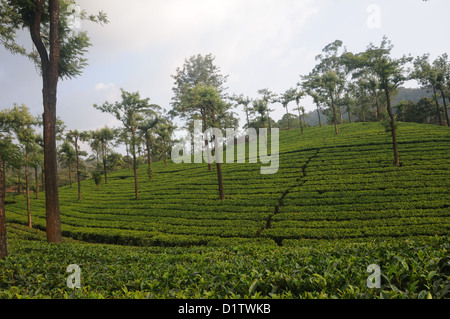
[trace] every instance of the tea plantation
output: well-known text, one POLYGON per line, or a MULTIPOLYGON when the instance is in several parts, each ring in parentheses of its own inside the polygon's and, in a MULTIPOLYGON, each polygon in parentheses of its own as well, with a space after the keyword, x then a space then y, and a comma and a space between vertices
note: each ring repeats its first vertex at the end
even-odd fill
POLYGON ((97 187, 91 179, 82 182, 82 201, 77 200, 76 186, 60 188, 61 219, 65 244, 55 246, 45 243, 45 203, 43 199, 31 201, 33 230, 27 228, 26 202, 24 196, 11 196, 7 198, 6 210, 10 256, 0 262, 0 297, 7 298, 326 298, 448 298, 450 286, 450 264, 448 235, 450 231, 450 128, 400 122, 398 133, 401 168, 394 167, 391 139, 379 123, 360 123, 340 126, 340 134, 336 136, 333 127, 308 128, 302 136, 299 130, 282 131, 280 135, 280 166, 276 175, 260 175, 261 164, 222 164, 226 201, 219 201, 216 171, 209 172, 206 164, 153 163, 153 180, 148 179, 145 165, 139 168, 140 200, 134 200, 134 180, 132 170, 123 170, 109 174, 108 183, 97 187), (82 288, 74 290, 66 288, 66 267, 70 264, 79 264, 83 272, 82 288), (367 266, 377 264, 381 269, 381 288, 369 288, 365 282, 368 277, 367 266))

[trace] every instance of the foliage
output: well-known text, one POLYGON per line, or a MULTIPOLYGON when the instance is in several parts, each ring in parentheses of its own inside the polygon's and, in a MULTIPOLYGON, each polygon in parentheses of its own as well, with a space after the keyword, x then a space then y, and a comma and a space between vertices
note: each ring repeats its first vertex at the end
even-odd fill
POLYGON ((285 247, 278 248, 267 244, 220 247, 161 248, 157 247, 142 248, 66 243, 56 246, 40 241, 26 241, 16 238, 18 234, 13 230, 14 236, 10 245, 10 257, 0 261, 0 298, 17 299, 33 298, 92 299, 201 298, 258 299, 265 298, 310 299, 314 298, 369 299, 403 299, 448 298, 449 290, 449 238, 437 237, 424 240, 376 241, 364 243, 323 243, 304 246, 291 242, 285 247), (81 289, 67 289, 66 282, 69 275, 65 270, 69 264, 78 264, 81 269, 81 289), (367 267, 371 264, 378 264, 381 270, 381 288, 373 289, 367 287, 367 267))

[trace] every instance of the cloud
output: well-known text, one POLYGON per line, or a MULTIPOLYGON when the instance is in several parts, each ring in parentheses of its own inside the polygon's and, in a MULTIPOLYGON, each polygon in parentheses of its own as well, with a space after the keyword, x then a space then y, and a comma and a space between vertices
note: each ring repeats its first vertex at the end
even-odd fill
POLYGON ((107 90, 114 87, 116 86, 112 83, 106 84, 105 84, 102 82, 101 82, 99 83, 95 86, 96 91, 97 90, 107 90))

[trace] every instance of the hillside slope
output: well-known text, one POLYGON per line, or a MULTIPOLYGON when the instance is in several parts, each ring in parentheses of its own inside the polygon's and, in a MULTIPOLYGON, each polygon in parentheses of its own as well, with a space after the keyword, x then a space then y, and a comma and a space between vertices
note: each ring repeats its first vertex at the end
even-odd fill
MULTIPOLYGON (((261 164, 223 164, 223 171, 226 200, 222 202, 218 200, 216 172, 208 172, 206 164, 174 164, 154 163, 154 180, 147 180, 145 165, 139 168, 140 200, 134 200, 134 180, 132 170, 123 170, 109 174, 109 183, 97 189, 92 179, 82 182, 82 201, 77 201, 76 188, 62 187, 60 191, 63 236, 90 242, 137 245, 185 246, 190 245, 227 245, 246 242, 274 243, 288 245, 314 240, 344 240, 361 241, 399 237, 417 237, 449 234, 450 170, 450 128, 401 122, 398 134, 401 168, 396 168, 392 163, 392 148, 390 138, 379 123, 359 123, 340 126, 340 135, 334 136, 334 127, 308 128, 302 136, 298 130, 280 132, 280 167, 276 175, 260 175, 261 164)), ((8 223, 27 224, 26 204, 23 196, 9 197, 6 212, 8 223)), ((33 199, 31 204, 33 224, 37 229, 45 229, 45 202, 33 199)))

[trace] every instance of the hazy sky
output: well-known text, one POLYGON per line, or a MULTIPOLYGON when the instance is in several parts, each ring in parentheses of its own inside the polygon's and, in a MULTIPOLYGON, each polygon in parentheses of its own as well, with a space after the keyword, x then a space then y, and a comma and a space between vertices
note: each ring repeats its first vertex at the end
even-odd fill
MULTIPOLYGON (((87 55, 89 65, 78 79, 60 82, 58 96, 58 116, 64 120, 69 129, 90 130, 108 125, 112 127, 119 125, 112 116, 97 111, 91 106, 106 101, 114 102, 120 97, 120 87, 132 92, 139 91, 142 97, 149 97, 152 103, 158 104, 169 111, 172 94, 173 80, 171 76, 191 55, 212 53, 216 58, 215 63, 225 75, 229 75, 227 92, 257 97, 257 90, 265 87, 279 94, 296 85, 302 75, 309 73, 315 65, 315 56, 320 53, 323 47, 337 39, 342 40, 348 50, 356 53, 364 50, 370 42, 379 44, 384 34, 394 43, 393 56, 411 54, 415 57, 429 52, 433 58, 450 51, 450 43, 447 39, 448 17, 450 10, 450 0, 431 0, 426 2, 421 0, 370 1, 354 0, 130 0, 126 1, 108 0, 77 0, 78 5, 93 14, 101 9, 107 13, 110 24, 102 26, 83 21, 81 28, 88 31, 93 45, 87 55)), ((13 56, 0 47, 0 108, 11 108, 13 103, 26 104, 34 115, 42 113, 42 82, 32 63, 22 56, 13 56)), ((272 116, 277 121, 285 113, 280 104, 275 104, 272 116)), ((308 111, 316 108, 308 98, 301 102, 308 111)), ((21 37, 21 42, 30 46, 32 41, 27 33, 21 37)))

